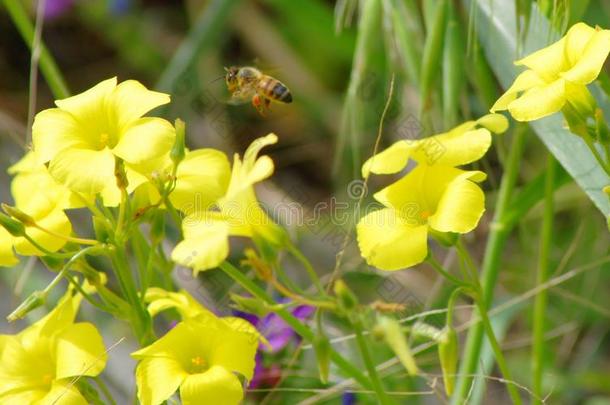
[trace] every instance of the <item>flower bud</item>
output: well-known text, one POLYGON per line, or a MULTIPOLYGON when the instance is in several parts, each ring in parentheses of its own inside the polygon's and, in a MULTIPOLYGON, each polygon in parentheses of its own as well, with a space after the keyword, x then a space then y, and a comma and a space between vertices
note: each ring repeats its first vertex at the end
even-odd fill
POLYGON ((246 249, 245 251, 246 259, 241 261, 242 265, 247 265, 254 269, 255 273, 261 280, 266 281, 271 280, 273 276, 273 272, 269 265, 261 259, 253 249, 246 249))
POLYGON ((321 382, 325 385, 328 381, 330 363, 331 349, 331 345, 329 340, 320 330, 316 335, 313 341, 313 346, 315 353, 321 382))
POLYGON ((458 361, 458 342, 457 335, 454 329, 450 327, 445 327, 442 332, 438 340, 438 353, 441 365, 446 394, 450 397, 452 395, 455 383, 455 378, 458 361))
POLYGON ((609 130, 604 118, 603 111, 598 108, 595 110, 596 132, 596 137, 598 142, 604 145, 610 144, 610 135, 609 130))
POLYGON ((12 322, 24 318, 26 314, 35 309, 41 306, 45 303, 46 299, 47 293, 43 291, 35 291, 22 302, 12 313, 7 316, 7 321, 12 322))
POLYGON ((333 290, 339 301, 339 308, 347 312, 351 311, 358 306, 358 299, 345 283, 343 280, 337 280, 334 284, 333 290))
POLYGON ((230 293, 230 298, 234 303, 233 307, 238 310, 244 312, 248 313, 253 314, 259 317, 263 317, 270 313, 270 309, 266 303, 257 298, 251 297, 245 297, 236 294, 230 293))
POLYGON ((36 224, 35 220, 30 216, 25 213, 19 209, 6 204, 2 203, 2 208, 7 214, 16 219, 24 225, 27 226, 35 226, 36 224))
POLYGON ((184 158, 186 153, 185 146, 185 123, 180 119, 175 119, 175 141, 173 146, 170 152, 170 157, 173 163, 177 166, 184 158))
POLYGON ((0 212, 0 225, 5 229, 13 236, 17 237, 21 237, 25 235, 25 227, 21 222, 17 221, 10 217, 0 212))
POLYGON ((384 316, 379 316, 378 325, 383 334, 385 340, 388 345, 394 352, 410 376, 418 373, 418 369, 400 325, 396 319, 384 316))
POLYGON ((107 225, 105 221, 97 216, 93 216, 92 219, 94 232, 97 240, 105 243, 111 239, 111 235, 107 225))

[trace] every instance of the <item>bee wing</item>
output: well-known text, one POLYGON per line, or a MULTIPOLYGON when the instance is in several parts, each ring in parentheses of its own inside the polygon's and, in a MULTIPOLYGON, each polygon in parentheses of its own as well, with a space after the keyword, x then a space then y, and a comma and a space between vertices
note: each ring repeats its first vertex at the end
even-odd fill
POLYGON ((225 101, 226 104, 233 105, 242 105, 251 102, 251 98, 247 97, 231 97, 225 101))

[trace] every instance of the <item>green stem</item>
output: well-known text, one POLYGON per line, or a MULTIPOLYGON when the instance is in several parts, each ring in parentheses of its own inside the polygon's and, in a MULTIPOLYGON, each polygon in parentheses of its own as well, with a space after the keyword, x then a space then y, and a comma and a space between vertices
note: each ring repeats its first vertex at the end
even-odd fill
POLYGON ((103 381, 103 379, 99 376, 95 376, 97 377, 93 377, 97 384, 100 389, 109 402, 110 405, 116 405, 116 403, 110 391, 106 385, 103 381))
MULTIPOLYGON (((482 303, 486 309, 492 301, 493 293, 500 267, 502 255, 511 227, 504 222, 504 216, 508 209, 518 174, 526 137, 525 127, 518 128, 514 133, 505 171, 501 183, 492 223, 490 229, 482 267, 482 303)), ((469 393, 472 381, 472 377, 477 371, 482 345, 484 330, 484 326, 480 321, 472 325, 469 330, 465 348, 463 353, 455 392, 451 400, 452 405, 463 404, 469 393)))
POLYGON ((381 405, 392 403, 384 390, 382 382, 377 371, 369 350, 366 340, 363 334, 363 328, 360 319, 358 319, 352 323, 354 329, 356 341, 364 363, 378 400, 381 405))
POLYGON ((290 242, 289 241, 287 249, 290 253, 302 264, 309 276, 311 280, 316 288, 321 294, 325 294, 325 293, 319 278, 313 267, 309 261, 302 253, 299 249, 290 242))
MULTIPOLYGON (((515 404, 521 404, 521 399, 516 387, 512 382, 511 374, 506 362, 503 354, 492 327, 488 314, 488 305, 482 299, 483 293, 481 285, 478 278, 478 272, 473 260, 469 253, 465 248, 461 240, 457 240, 456 247, 458 254, 470 271, 474 286, 475 291, 474 295, 485 332, 494 352, 495 357, 504 379, 511 382, 507 383, 507 389, 511 398, 515 404)), ((450 299, 454 299, 454 295, 450 299)), ((451 306, 454 303, 450 302, 451 306)))
POLYGON ((70 258, 59 272, 55 277, 43 291, 47 295, 57 284, 61 279, 65 277, 67 273, 75 262, 87 254, 91 253, 92 250, 97 252, 105 249, 105 245, 101 244, 96 246, 91 246, 87 248, 83 249, 70 258))
POLYGON ((502 352, 502 350, 495 336, 490 320, 488 316, 486 307, 479 301, 478 307, 484 329, 495 355, 496 361, 504 378, 507 382, 505 383, 509 394, 514 404, 519 405, 522 403, 516 386, 513 382, 510 372, 502 352))
MULTIPOLYGON (((219 266, 223 271, 236 282, 253 295, 259 299, 271 305, 276 304, 272 297, 229 262, 225 261, 219 266)), ((356 367, 335 350, 331 349, 331 359, 340 369, 359 383, 366 389, 372 389, 372 385, 369 379, 356 367)), ((309 328, 304 325, 288 311, 283 308, 274 307, 274 312, 280 317, 298 334, 304 339, 310 343, 314 342, 315 336, 314 332, 309 328)))
POLYGON ((152 330, 152 321, 143 303, 138 294, 129 264, 124 246, 117 244, 114 251, 110 254, 113 267, 118 280, 121 291, 124 297, 131 306, 134 332, 141 345, 145 346, 154 341, 154 334, 152 330))
POLYGON ((583 139, 589 148, 593 155, 596 160, 604 171, 610 176, 610 165, 607 161, 606 163, 595 146, 595 143, 591 136, 587 134, 581 134, 582 139, 583 139))
MULTIPOLYGON (((549 153, 547 157, 545 190, 544 209, 542 227, 540 239, 540 247, 536 285, 540 285, 546 282, 548 277, 550 251, 552 239, 554 207, 553 194, 553 189, 556 167, 557 166, 552 154, 549 153)), ((532 358, 532 388, 534 395, 533 404, 539 404, 543 403, 537 398, 542 398, 542 387, 544 340, 546 308, 547 300, 547 289, 541 291, 536 295, 534 303, 533 335, 532 358)))
MULTIPOLYGON (((39 64, 41 71, 45 78, 54 96, 58 99, 62 99, 68 97, 70 93, 65 81, 53 58, 41 41, 40 46, 40 53, 39 64)), ((2 0, 13 22, 16 26, 27 45, 31 50, 34 45, 34 27, 24 7, 24 2, 19 0, 2 0)))
POLYGON ((432 255, 429 255, 426 260, 433 267, 435 271, 439 272, 445 278, 460 287, 466 287, 470 285, 463 281, 452 275, 447 271, 443 267, 432 255))
POLYGON ((119 211, 116 230, 117 233, 122 234, 125 226, 125 220, 127 213, 129 210, 129 199, 127 191, 123 186, 121 189, 121 202, 119 206, 119 211))

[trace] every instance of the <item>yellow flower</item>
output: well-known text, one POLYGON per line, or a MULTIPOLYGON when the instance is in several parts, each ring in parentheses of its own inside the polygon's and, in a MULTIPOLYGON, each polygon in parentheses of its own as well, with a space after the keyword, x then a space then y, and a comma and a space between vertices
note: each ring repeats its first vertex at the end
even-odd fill
POLYGON ((478 160, 485 154, 491 143, 490 129, 496 132, 503 132, 507 126, 506 119, 499 115, 488 115, 477 121, 469 121, 445 133, 416 141, 400 141, 368 160, 363 167, 363 176, 368 176, 370 172, 381 174, 396 173, 405 168, 410 157, 418 163, 415 168, 399 180, 373 196, 384 208, 366 214, 357 224, 357 238, 362 255, 369 264, 384 270, 396 270, 412 266, 423 261, 427 255, 427 238, 430 231, 466 233, 475 228, 484 210, 484 194, 477 184, 485 179, 485 173, 478 171, 465 171, 454 167, 478 160), (483 125, 488 128, 474 128, 478 125, 483 125))
POLYGON ((33 145, 41 163, 49 162, 49 172, 58 181, 74 191, 90 195, 101 193, 104 200, 108 205, 116 204, 117 191, 115 173, 115 159, 119 158, 130 164, 138 164, 162 155, 172 147, 175 135, 173 126, 164 119, 141 116, 154 108, 169 102, 169 95, 148 90, 139 82, 130 80, 117 84, 116 77, 101 82, 92 88, 78 95, 55 102, 58 108, 47 109, 36 115, 33 126, 33 145))
POLYGON ((16 405, 45 404, 72 405, 88 404, 73 382, 75 378, 99 375, 105 366, 107 357, 102 338, 94 326, 87 322, 73 323, 81 297, 68 292, 51 312, 43 318, 16 335, 0 335, 0 403, 16 405))
MULTIPOLYGON (((148 311, 152 317, 165 310, 170 309, 175 309, 180 315, 183 321, 201 316, 214 316, 213 313, 203 306, 185 290, 174 292, 155 287, 151 287, 146 291, 145 300, 148 304, 148 311)), ((236 317, 223 317, 218 320, 224 322, 233 329, 242 332, 249 333, 256 341, 261 340, 264 344, 269 344, 267 340, 261 335, 252 324, 242 318, 236 317)))
POLYGON ((196 301, 189 293, 184 290, 177 292, 167 291, 157 287, 152 287, 147 289, 145 296, 145 302, 149 303, 148 307, 148 311, 152 317, 165 310, 170 309, 176 309, 180 315, 182 319, 186 319, 195 317, 201 314, 212 315, 212 313, 196 301))
POLYGON ((571 27, 563 38, 551 45, 535 52, 516 62, 515 65, 523 65, 530 69, 521 73, 504 95, 499 98, 491 109, 492 112, 508 109, 517 121, 533 121, 561 110, 567 102, 579 111, 590 111, 593 104, 592 96, 585 86, 597 78, 610 51, 610 31, 591 27, 584 23, 578 23, 571 27))
MULTIPOLYGON (((36 162, 34 154, 30 152, 8 170, 10 174, 16 174, 11 184, 11 190, 16 208, 33 218, 39 226, 60 235, 69 236, 72 230, 70 221, 63 210, 67 208, 76 208, 82 206, 83 201, 79 199, 65 187, 57 183, 49 174, 45 166, 36 162)), ((3 229, 0 232, 0 266, 11 266, 18 263, 12 249, 12 246, 19 255, 43 255, 43 253, 23 237, 14 237, 3 229)), ((59 238, 34 227, 27 227, 26 230, 28 235, 45 249, 54 252, 63 247, 66 242, 65 238, 59 238)))
MULTIPOLYGON (((186 151, 185 158, 180 162, 176 174, 176 185, 169 197, 172 205, 185 214, 190 214, 208 209, 220 198, 225 194, 228 186, 230 174, 230 164, 225 154, 218 150, 208 148, 186 151)), ((151 204, 158 203, 160 196, 157 187, 153 183, 157 181, 165 183, 170 180, 173 164, 168 153, 159 158, 136 165, 127 165, 127 173, 130 183, 141 185, 140 189, 136 193, 145 194, 145 200, 151 204)))
POLYGON ((132 353, 133 358, 140 360, 136 370, 139 402, 144 405, 155 405, 167 400, 179 387, 182 404, 239 404, 243 397, 243 385, 236 373, 247 380, 252 379, 258 342, 249 332, 233 328, 220 318, 207 314, 201 314, 195 318, 190 318, 180 323, 165 335, 151 345, 132 353))
POLYGON ((255 243, 264 246, 280 246, 284 243, 285 233, 262 209, 257 201, 253 185, 269 177, 273 172, 273 161, 267 156, 257 157, 263 147, 277 142, 277 135, 270 134, 254 141, 245 151, 243 162, 236 153, 228 187, 224 196, 216 201, 216 209, 196 211, 186 216, 182 224, 184 239, 177 245, 172 253, 172 259, 176 262, 192 268, 196 271, 211 269, 218 266, 229 255, 229 236, 240 236, 252 238, 255 243))

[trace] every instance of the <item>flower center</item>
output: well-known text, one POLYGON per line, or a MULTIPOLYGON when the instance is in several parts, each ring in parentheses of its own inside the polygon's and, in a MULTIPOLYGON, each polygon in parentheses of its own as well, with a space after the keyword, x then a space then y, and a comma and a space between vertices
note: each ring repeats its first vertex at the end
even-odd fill
POLYGON ((108 143, 110 136, 106 133, 105 132, 101 134, 99 139, 100 145, 100 149, 104 149, 108 144, 108 143))
POLYGON ((207 368, 207 364, 205 360, 201 356, 197 355, 197 356, 191 358, 191 373, 196 374, 196 373, 200 373, 206 370, 207 368))
POLYGON ((47 373, 42 378, 43 384, 45 385, 49 385, 51 384, 53 380, 53 376, 51 374, 47 373))

